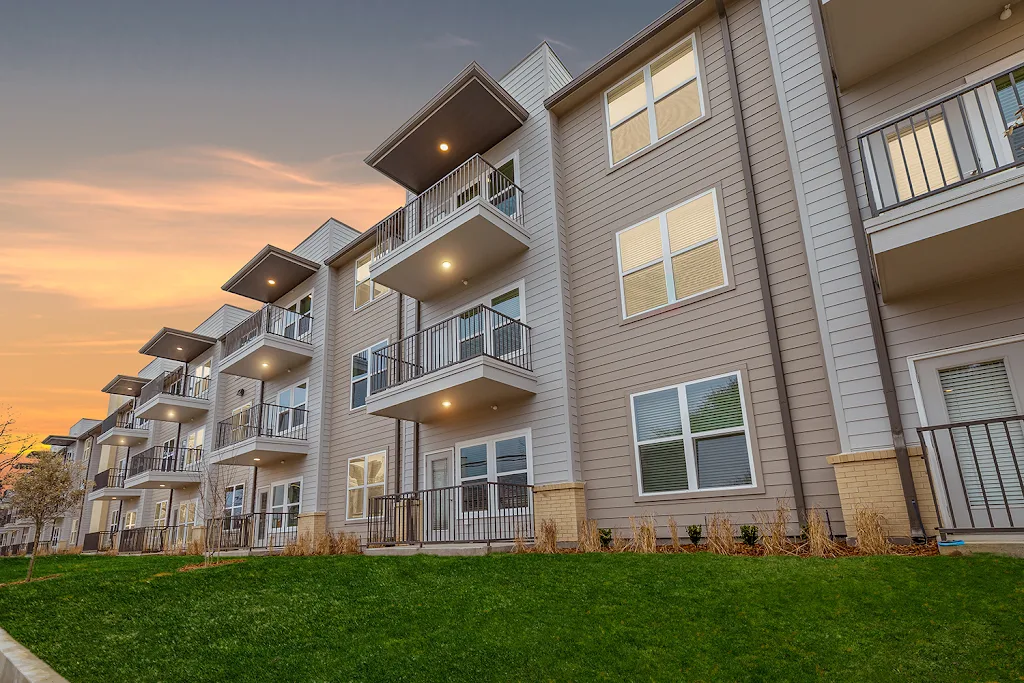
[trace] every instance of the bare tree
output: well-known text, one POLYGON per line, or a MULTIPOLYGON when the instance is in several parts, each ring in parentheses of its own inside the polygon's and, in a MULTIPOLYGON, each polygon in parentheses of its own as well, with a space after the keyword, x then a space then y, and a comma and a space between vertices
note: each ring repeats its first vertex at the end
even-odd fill
POLYGON ((63 457, 49 452, 41 452, 34 466, 17 477, 12 484, 12 499, 20 514, 33 520, 35 528, 35 547, 29 564, 27 580, 31 580, 35 559, 39 549, 42 532, 47 523, 53 523, 80 502, 85 494, 84 473, 79 463, 64 461, 63 457))
POLYGON ((13 408, 9 406, 0 406, 0 501, 5 498, 14 481, 24 471, 16 466, 27 458, 35 441, 35 437, 28 435, 20 435, 15 432, 16 419, 13 408))

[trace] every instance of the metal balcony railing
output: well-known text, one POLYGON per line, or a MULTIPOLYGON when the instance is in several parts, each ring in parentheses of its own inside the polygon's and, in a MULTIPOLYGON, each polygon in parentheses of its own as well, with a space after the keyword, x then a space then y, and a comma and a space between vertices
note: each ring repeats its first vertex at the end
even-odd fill
POLYGON ((532 370, 532 331, 530 327, 487 306, 478 305, 374 352, 371 359, 369 390, 372 395, 445 368, 482 356, 487 356, 526 370, 532 370))
POLYGON ((134 413, 134 402, 126 409, 118 411, 107 416, 101 423, 100 434, 104 433, 114 428, 133 429, 146 429, 148 426, 148 421, 141 418, 137 418, 134 413))
POLYGON ((208 521, 206 529, 206 542, 208 550, 256 549, 282 548, 289 543, 293 543, 297 540, 298 512, 263 512, 214 518, 208 521))
POLYGON ((441 221, 462 206, 477 198, 485 201, 520 226, 524 225, 523 190, 505 175, 478 155, 474 156, 422 193, 381 221, 371 229, 376 231, 376 244, 373 254, 373 260, 379 259, 441 221))
POLYGON ((229 355, 265 335, 272 335, 303 342, 310 343, 312 338, 312 317, 308 314, 302 314, 270 304, 265 306, 228 332, 224 337, 225 355, 229 355))
POLYGON ((203 399, 208 398, 210 381, 209 377, 202 377, 186 374, 183 368, 172 371, 165 372, 145 385, 142 389, 138 401, 139 406, 144 404, 160 394, 190 398, 203 399))
POLYGON ((123 488, 127 472, 127 467, 115 467, 97 473, 94 479, 94 490, 106 488, 123 488))
POLYGON ((301 440, 307 438, 307 425, 309 413, 306 409, 297 407, 288 407, 269 404, 258 404, 233 415, 231 418, 218 422, 214 449, 223 448, 257 436, 266 436, 301 440))
POLYGON ((111 531, 96 532, 88 533, 83 536, 83 543, 82 548, 83 552, 106 552, 116 547, 116 538, 117 532, 111 531))
POLYGON ((199 472, 202 454, 202 448, 156 446, 129 457, 127 478, 133 477, 146 472, 199 472))
POLYGON ((1018 66, 980 84, 971 85, 860 134, 858 144, 872 216, 946 190, 1024 164, 1024 66, 1018 66))
POLYGON ((534 539, 534 514, 532 485, 482 481, 435 489, 374 497, 369 503, 368 544, 373 545, 447 543, 485 543, 514 541, 517 537, 526 541, 534 539))

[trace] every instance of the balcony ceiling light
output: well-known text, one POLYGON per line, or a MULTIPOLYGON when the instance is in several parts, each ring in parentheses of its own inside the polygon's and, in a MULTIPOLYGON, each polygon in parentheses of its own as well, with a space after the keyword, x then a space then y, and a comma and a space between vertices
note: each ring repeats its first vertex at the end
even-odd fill
POLYGON ((176 350, 180 352, 181 351, 183 351, 183 347, 179 346, 175 348, 177 349, 176 350))
POLYGON ((276 281, 273 279, 268 279, 267 282, 270 286, 276 285, 276 281))
POLYGON ((447 142, 441 142, 439 146, 440 151, 444 152, 448 152, 450 148, 447 142))
POLYGON ((260 458, 256 457, 254 457, 253 460, 257 462, 261 460, 260 458))
POLYGON ((162 488, 166 486, 162 484, 158 486, 160 486, 162 488))
POLYGON ((451 268, 451 262, 446 260, 441 263, 442 268, 447 270, 451 268))
POLYGON ((264 362, 263 364, 262 362, 262 367, 267 368, 269 367, 269 363, 264 362))
POLYGON ((451 402, 449 401, 443 401, 441 404, 443 407, 448 408, 451 406, 451 402))

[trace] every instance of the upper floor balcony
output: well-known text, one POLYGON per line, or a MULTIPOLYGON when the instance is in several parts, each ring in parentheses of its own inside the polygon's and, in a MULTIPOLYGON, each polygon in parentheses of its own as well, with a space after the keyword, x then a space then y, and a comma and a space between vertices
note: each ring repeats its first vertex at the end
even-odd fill
POLYGON ((209 391, 210 385, 210 377, 189 374, 184 367, 173 371, 165 372, 145 385, 140 392, 136 414, 144 419, 183 423, 189 422, 206 413, 210 407, 209 391))
POLYGON ((130 489, 126 485, 127 467, 122 460, 122 464, 97 473, 93 479, 94 486, 88 496, 88 501, 107 500, 118 500, 126 498, 136 498, 141 495, 139 491, 130 489))
POLYGON ((375 226, 376 244, 370 264, 370 276, 375 282, 422 301, 427 301, 444 293, 481 273, 495 269, 530 247, 530 237, 525 227, 523 192, 506 170, 499 170, 477 155, 473 156, 375 226))
POLYGON ((971 84, 861 133, 857 143, 872 217, 865 221, 884 299, 890 301, 950 283, 977 278, 995 272, 1019 268, 1024 258, 1024 232, 1019 227, 1024 211, 1024 66, 1018 66, 979 83, 971 84))
POLYGON ((101 422, 100 435, 97 440, 98 445, 103 446, 128 447, 144 444, 149 436, 148 421, 135 415, 134 402, 129 401, 126 408, 120 409, 109 415, 101 422))
POLYGON ((309 411, 302 407, 294 407, 266 404, 258 404, 238 410, 229 418, 218 423, 215 436, 214 450, 209 456, 211 464, 223 464, 255 466, 276 464, 291 458, 305 456, 308 452, 308 433, 309 411))
POLYGON ((124 484, 126 488, 135 489, 181 488, 200 483, 202 450, 198 448, 163 446, 156 446, 129 457, 124 484))
POLYGON ((430 422, 519 399, 536 393, 536 380, 532 370, 532 331, 530 327, 487 306, 478 305, 372 353, 366 409, 372 414, 420 422, 430 422))
POLYGON ((272 304, 268 304, 227 333, 224 338, 224 357, 218 368, 222 373, 262 380, 269 380, 310 360, 313 355, 313 318, 309 313, 295 308, 286 309, 272 304))

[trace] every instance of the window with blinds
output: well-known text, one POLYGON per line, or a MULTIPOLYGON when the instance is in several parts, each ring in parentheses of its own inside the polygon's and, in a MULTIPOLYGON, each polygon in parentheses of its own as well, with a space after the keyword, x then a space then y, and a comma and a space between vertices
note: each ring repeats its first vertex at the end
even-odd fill
POLYGON ((754 485, 753 463, 740 375, 733 373, 633 395, 631 401, 634 424, 635 453, 641 495, 750 487, 754 485))
POLYGON ((885 137, 894 169, 894 179, 899 200, 903 201, 959 181, 960 176, 952 141, 943 113, 938 112, 912 125, 910 121, 885 137))
POLYGON ((698 65, 695 33, 691 35, 607 91, 605 97, 609 152, 613 166, 703 116, 704 109, 698 65))
POLYGON ((718 207, 717 190, 711 189, 667 211, 621 231, 616 234, 623 316, 627 318, 659 307, 687 299, 727 284, 718 207))
MULTIPOLYGON (((1024 496, 1017 473, 1024 470, 1024 430, 1019 420, 1002 424, 955 427, 950 429, 969 504, 973 507, 984 507, 987 500, 1003 503, 1003 490, 1010 505, 1024 505, 1024 496)), ((1005 363, 1002 359, 940 370, 938 374, 950 423, 955 423, 1013 417, 1019 415, 1005 363)))

